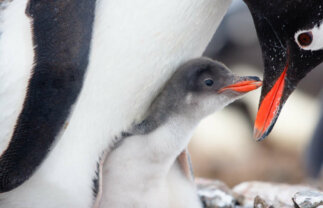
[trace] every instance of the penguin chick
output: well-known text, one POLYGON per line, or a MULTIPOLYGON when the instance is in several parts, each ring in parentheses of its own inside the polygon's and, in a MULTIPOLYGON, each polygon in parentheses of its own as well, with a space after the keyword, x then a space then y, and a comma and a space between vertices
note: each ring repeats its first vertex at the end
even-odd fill
POLYGON ((118 145, 108 156, 104 164, 103 179, 103 188, 104 196, 101 201, 101 208, 113 207, 118 208, 136 207, 163 208, 173 207, 178 208, 202 207, 194 185, 180 169, 175 160, 187 147, 194 129, 203 118, 215 111, 219 110, 248 92, 258 88, 262 83, 258 77, 241 77, 233 75, 231 71, 221 63, 205 58, 198 58, 190 61, 179 67, 153 102, 147 112, 145 119, 140 124, 135 124, 118 145), (175 192, 180 190, 181 194, 175 192))

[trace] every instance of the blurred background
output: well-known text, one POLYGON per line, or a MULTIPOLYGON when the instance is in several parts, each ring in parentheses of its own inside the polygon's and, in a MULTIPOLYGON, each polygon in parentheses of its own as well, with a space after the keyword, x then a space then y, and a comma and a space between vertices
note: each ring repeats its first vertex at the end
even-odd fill
MULTIPOLYGON (((264 142, 255 142, 252 136, 254 120, 257 112, 260 93, 260 89, 249 94, 243 99, 231 105, 222 111, 208 117, 200 124, 195 133, 189 147, 192 157, 193 168, 196 176, 222 180, 231 187, 243 181, 257 180, 289 183, 293 184, 306 183, 322 186, 323 180, 321 169, 323 161, 323 119, 320 120, 323 100, 323 65, 321 64, 308 75, 299 85, 297 89, 291 96, 285 105, 277 122, 270 136, 264 142)), ((240 1, 235 0, 206 51, 204 55, 225 63, 231 70, 240 75, 256 75, 262 78, 263 68, 262 55, 251 16, 246 6, 240 1)))

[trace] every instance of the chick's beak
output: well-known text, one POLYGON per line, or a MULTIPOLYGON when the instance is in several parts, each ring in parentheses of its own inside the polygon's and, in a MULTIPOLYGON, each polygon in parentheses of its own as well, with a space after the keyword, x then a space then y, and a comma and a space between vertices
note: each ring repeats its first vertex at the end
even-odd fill
POLYGON ((255 90, 260 87, 262 86, 262 81, 257 77, 253 76, 249 76, 247 77, 241 77, 236 81, 232 84, 224 87, 219 90, 218 92, 221 93, 225 91, 231 90, 232 91, 242 93, 246 93, 255 90))

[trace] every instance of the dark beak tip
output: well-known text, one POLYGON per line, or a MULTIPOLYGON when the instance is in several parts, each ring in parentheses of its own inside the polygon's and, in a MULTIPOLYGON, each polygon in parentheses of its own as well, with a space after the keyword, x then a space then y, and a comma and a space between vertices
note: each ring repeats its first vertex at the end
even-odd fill
POLYGON ((267 135, 265 134, 263 134, 263 135, 257 138, 255 138, 256 142, 261 142, 266 139, 267 135))
POLYGON ((267 134, 265 133, 260 132, 259 130, 255 128, 254 131, 254 132, 253 136, 256 142, 260 142, 264 140, 267 136, 267 134))

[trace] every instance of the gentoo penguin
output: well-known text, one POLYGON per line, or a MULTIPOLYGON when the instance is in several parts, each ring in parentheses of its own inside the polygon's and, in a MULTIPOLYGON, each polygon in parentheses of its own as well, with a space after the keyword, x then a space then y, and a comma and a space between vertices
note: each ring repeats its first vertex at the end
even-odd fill
MULTIPOLYGON (((193 182, 187 179, 174 181, 169 181, 168 176, 176 173, 180 175, 178 164, 174 164, 175 160, 186 148, 193 132, 200 120, 215 111, 219 110, 248 92, 260 87, 262 82, 256 77, 241 77, 233 75, 223 64, 204 58, 192 60, 182 65, 169 80, 150 106, 143 120, 131 128, 118 142, 116 149, 110 152, 104 165, 103 180, 105 197, 101 201, 101 208, 111 207, 118 208, 136 207, 171 208, 193 208, 202 207, 193 182), (176 183, 176 188, 171 190, 169 182, 176 183), (181 191, 181 199, 175 192, 181 191)), ((184 173, 181 178, 185 178, 184 173)))
POLYGON ((153 98, 180 63, 189 59, 200 56, 214 33, 231 2, 230 0, 175 0, 171 1, 157 0, 74 0, 62 1, 12 0, 1 14, 0 65, 0 168, 0 193, 0 207, 12 208, 16 207, 51 208, 61 207, 78 208, 87 208, 92 206, 95 198, 95 186, 97 166, 103 151, 111 145, 114 138, 130 127, 132 123, 140 120, 153 98))
POLYGON ((261 47, 262 47, 265 69, 263 81, 263 85, 259 108, 255 123, 254 137, 258 140, 262 140, 270 133, 275 123, 284 104, 299 82, 306 74, 323 61, 323 28, 322 24, 323 18, 323 0, 279 0, 271 1, 249 0, 244 0, 251 11, 256 28, 261 47))

